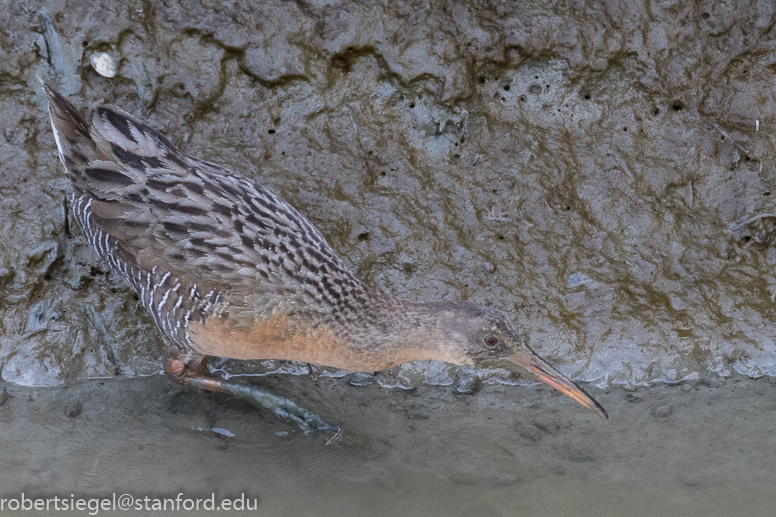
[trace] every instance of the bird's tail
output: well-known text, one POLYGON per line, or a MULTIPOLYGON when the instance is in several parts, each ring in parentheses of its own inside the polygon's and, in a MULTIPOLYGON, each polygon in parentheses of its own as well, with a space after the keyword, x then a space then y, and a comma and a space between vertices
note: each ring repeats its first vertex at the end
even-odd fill
POLYGON ((74 106, 48 84, 41 80, 42 85, 48 99, 50 119, 60 159, 64 166, 66 173, 74 180, 72 176, 82 169, 84 165, 96 159, 97 150, 95 142, 90 134, 89 127, 86 121, 74 106))

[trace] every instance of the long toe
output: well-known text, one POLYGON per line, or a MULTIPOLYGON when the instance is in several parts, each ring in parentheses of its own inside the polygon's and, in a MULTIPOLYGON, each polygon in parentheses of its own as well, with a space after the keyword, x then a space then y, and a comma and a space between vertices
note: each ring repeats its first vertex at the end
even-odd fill
MULTIPOLYGON (((231 393, 239 397, 246 399, 259 406, 271 411, 282 420, 287 423, 297 426, 307 434, 314 431, 333 435, 328 439, 329 443, 342 432, 338 427, 329 423, 317 414, 299 405, 292 400, 272 393, 256 386, 225 381, 218 381, 220 390, 231 393)), ((191 382, 192 386, 211 389, 204 385, 198 377, 194 377, 191 382)))

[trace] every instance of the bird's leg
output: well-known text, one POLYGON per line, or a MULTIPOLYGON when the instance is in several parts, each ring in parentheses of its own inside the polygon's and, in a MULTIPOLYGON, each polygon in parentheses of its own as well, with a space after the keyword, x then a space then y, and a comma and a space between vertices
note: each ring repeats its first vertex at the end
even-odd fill
POLYGON ((170 358, 164 368, 165 374, 171 379, 179 383, 201 389, 218 392, 229 393, 248 400, 272 412, 285 422, 296 425, 306 433, 313 431, 333 431, 335 435, 326 442, 330 443, 341 434, 339 428, 329 424, 318 415, 298 405, 290 399, 273 394, 256 386, 231 382, 209 376, 207 372, 207 356, 201 356, 188 362, 175 358, 170 358))
POLYGON ((171 357, 165 365, 164 370, 165 374, 172 380, 181 384, 196 386, 192 381, 196 379, 197 381, 196 387, 212 391, 228 393, 229 392, 221 387, 222 381, 207 375, 207 368, 208 356, 200 356, 188 362, 171 357))

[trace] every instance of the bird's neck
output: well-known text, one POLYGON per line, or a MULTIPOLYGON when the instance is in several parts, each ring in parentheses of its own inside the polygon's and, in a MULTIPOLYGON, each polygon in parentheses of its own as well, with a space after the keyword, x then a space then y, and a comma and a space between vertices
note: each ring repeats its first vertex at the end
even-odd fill
POLYGON ((369 369, 381 369, 411 361, 432 359, 457 364, 466 364, 466 359, 463 353, 466 336, 459 331, 460 308, 463 302, 416 302, 398 299, 384 292, 376 291, 371 293, 370 304, 365 305, 358 317, 362 324, 353 330, 352 345, 358 348, 360 353, 369 355, 372 362, 381 367, 369 369))

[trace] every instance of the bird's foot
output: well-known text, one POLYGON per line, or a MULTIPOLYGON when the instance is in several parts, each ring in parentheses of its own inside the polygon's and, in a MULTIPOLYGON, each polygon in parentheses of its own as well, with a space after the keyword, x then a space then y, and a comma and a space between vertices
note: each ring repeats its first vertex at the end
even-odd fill
MULTIPOLYGON (((328 423, 317 414, 297 404, 292 400, 272 393, 256 386, 225 381, 217 381, 219 385, 219 391, 224 391, 248 400, 272 412, 282 420, 287 423, 295 425, 301 429, 307 434, 313 431, 324 432, 330 432, 331 436, 326 443, 335 442, 341 432, 338 427, 328 423)), ((210 389, 200 378, 193 378, 190 384, 195 387, 210 389)))
POLYGON ((247 400, 272 412, 280 419, 286 423, 297 426, 307 434, 314 432, 322 433, 327 439, 327 445, 340 439, 342 431, 336 426, 328 423, 321 417, 315 413, 300 406, 290 399, 274 394, 256 386, 231 382, 211 377, 204 373, 204 360, 191 366, 178 359, 170 359, 165 367, 165 373, 173 380, 179 383, 206 390, 233 394, 247 400))

